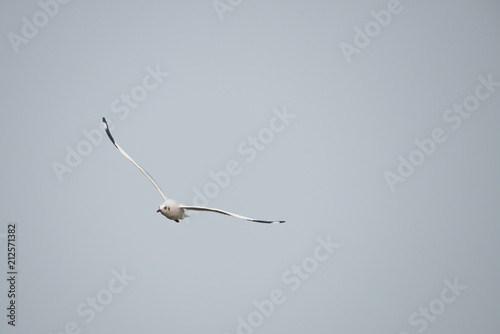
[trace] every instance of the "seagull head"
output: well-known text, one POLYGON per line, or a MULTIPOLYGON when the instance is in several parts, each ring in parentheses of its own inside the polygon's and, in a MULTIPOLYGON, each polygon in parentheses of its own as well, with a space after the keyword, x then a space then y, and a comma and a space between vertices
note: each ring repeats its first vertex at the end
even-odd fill
POLYGON ((160 205, 157 211, 157 213, 161 213, 165 215, 168 210, 168 207, 166 203, 164 203, 160 205))

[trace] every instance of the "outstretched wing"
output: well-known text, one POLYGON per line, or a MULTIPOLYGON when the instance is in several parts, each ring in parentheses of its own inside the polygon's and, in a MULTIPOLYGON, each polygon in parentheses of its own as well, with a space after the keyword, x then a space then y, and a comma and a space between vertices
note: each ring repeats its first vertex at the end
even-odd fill
POLYGON ((196 206, 190 206, 181 204, 180 207, 181 208, 188 210, 203 211, 209 211, 218 213, 250 221, 260 223, 276 224, 280 223, 284 223, 286 221, 277 221, 259 220, 243 216, 225 211, 218 209, 204 207, 196 206))
POLYGON ((130 161, 146 176, 160 193, 164 200, 166 200, 165 196, 157 184, 151 176, 140 166, 116 143, 113 137, 110 132, 109 127, 105 118, 103 116, 103 126, 109 138, 116 148, 130 161))

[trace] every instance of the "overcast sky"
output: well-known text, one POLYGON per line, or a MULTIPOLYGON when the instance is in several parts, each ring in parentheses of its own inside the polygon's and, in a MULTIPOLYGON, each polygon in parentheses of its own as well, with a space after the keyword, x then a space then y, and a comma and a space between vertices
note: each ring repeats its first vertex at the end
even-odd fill
POLYGON ((1 204, 0 219, 0 332, 5 333, 303 333, 495 333, 499 331, 500 177, 500 45, 500 4, 496 1, 305 1, 223 0, 191 1, 3 1, 0 5, 1 38, 0 89, 1 204), (260 219, 284 219, 286 224, 270 225, 253 223, 213 213, 197 213, 178 224, 155 212, 164 200, 143 175, 104 137, 100 120, 105 116, 118 143, 155 178, 167 196, 186 204, 206 205, 260 219), (16 298, 8 297, 7 228, 16 223, 16 298), (15 301, 15 327, 8 324, 10 302, 15 301))

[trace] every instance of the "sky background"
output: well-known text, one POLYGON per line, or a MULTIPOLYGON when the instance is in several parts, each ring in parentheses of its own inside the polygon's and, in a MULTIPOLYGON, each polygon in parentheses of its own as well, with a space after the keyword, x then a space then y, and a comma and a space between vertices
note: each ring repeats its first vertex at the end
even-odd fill
POLYGON ((46 0, 0 2, 0 146, 2 155, 0 203, 0 332, 5 333, 246 333, 497 333, 500 329, 499 311, 500 197, 500 61, 500 2, 491 0, 473 1, 330 1, 72 1, 66 4, 46 0), (210 206, 261 219, 285 219, 286 225, 257 224, 212 213, 198 213, 178 224, 156 213, 162 199, 147 179, 102 136, 101 117, 107 117, 117 142, 155 178, 167 196, 190 205, 201 192, 210 206), (16 328, 7 325, 7 225, 16 222, 17 269, 16 328), (227 182, 217 185, 211 176, 227 169, 228 162, 240 168, 227 182), (279 300, 266 315, 255 306, 275 294, 279 300), (464 118, 451 109, 466 103, 474 110, 464 118), (399 166, 411 158, 419 164, 411 171, 399 166), (422 154, 415 141, 426 142, 430 155, 422 154), (437 128, 441 142, 428 142, 437 128), (405 182, 387 182, 388 173, 405 182), (336 244, 335 250, 321 247, 328 242, 336 244), (129 107, 123 99, 135 96, 129 107), (252 137, 261 138, 253 149, 252 137), (287 112, 285 121, 275 118, 287 112))

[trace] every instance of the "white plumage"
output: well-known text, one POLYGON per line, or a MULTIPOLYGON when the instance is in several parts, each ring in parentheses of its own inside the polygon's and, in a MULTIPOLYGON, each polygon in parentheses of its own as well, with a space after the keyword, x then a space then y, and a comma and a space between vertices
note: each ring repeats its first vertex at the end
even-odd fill
POLYGON ((111 134, 105 118, 103 118, 103 126, 109 138, 118 150, 142 172, 146 176, 159 192, 164 199, 164 203, 160 205, 159 209, 157 211, 167 218, 178 222, 189 215, 187 215, 184 210, 207 211, 214 212, 250 221, 255 222, 272 224, 279 223, 283 223, 286 221, 281 221, 259 220, 228 212, 223 210, 198 206, 193 206, 181 204, 172 199, 168 199, 163 193, 152 177, 128 155, 116 142, 111 134))

